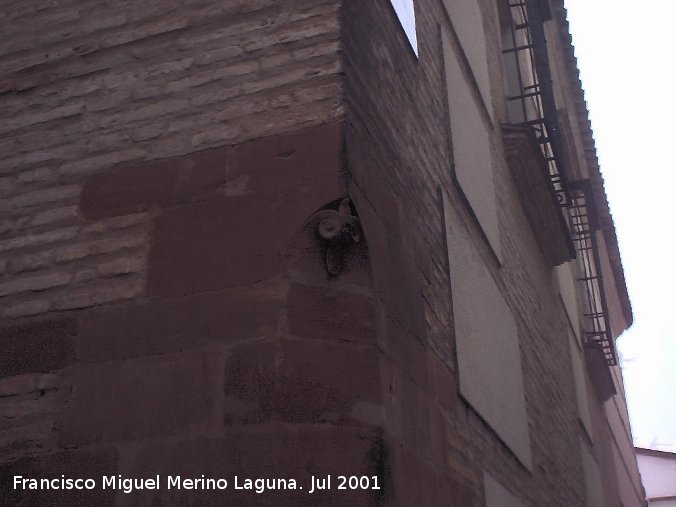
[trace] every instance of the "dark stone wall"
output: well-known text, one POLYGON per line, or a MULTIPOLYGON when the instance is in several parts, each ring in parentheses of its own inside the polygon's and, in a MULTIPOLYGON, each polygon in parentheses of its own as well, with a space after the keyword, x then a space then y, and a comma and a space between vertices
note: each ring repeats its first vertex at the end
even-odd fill
MULTIPOLYGON (((171 158, 103 172, 86 180, 80 205, 87 217, 118 216, 152 207, 146 296, 133 301, 75 312, 59 320, 46 320, 2 330, 7 345, 2 357, 3 377, 16 380, 14 390, 39 400, 47 389, 59 392, 49 412, 41 415, 48 437, 33 440, 25 427, 18 427, 27 442, 5 450, 4 483, 11 486, 11 476, 39 477, 49 475, 148 477, 159 475, 266 477, 295 478, 307 491, 266 493, 165 491, 124 494, 120 492, 11 492, 13 505, 71 505, 78 502, 144 505, 220 505, 227 500, 243 505, 380 505, 391 489, 389 448, 383 434, 382 387, 378 336, 382 333, 382 315, 374 295, 367 237, 341 251, 341 273, 331 277, 325 267, 326 246, 316 233, 319 220, 336 207, 345 191, 343 125, 339 122, 211 152, 171 158), (338 474, 378 476, 380 491, 336 491, 338 474), (226 183, 206 193, 189 191, 196 186, 209 187, 211 181, 229 181, 230 171, 258 184, 229 196, 226 183), (309 497, 310 475, 333 474, 334 490, 309 497), (162 188, 151 184, 160 167, 175 179, 162 188), (55 369, 54 386, 39 387, 55 369), (188 166, 195 177, 183 179, 179 173, 188 166), (115 195, 127 195, 123 206, 115 195)), ((14 399, 14 403, 28 403, 34 411, 36 402, 14 399)))

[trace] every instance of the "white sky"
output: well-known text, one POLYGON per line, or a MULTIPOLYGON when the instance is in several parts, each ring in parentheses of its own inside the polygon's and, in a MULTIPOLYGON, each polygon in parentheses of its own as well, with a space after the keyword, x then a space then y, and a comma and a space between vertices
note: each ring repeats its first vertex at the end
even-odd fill
POLYGON ((676 230, 674 206, 676 194, 676 132, 673 125, 676 119, 676 0, 566 0, 573 41, 593 127, 601 167, 618 235, 625 273, 634 313, 634 326, 619 338, 618 347, 623 357, 623 370, 635 443, 641 446, 676 451, 676 230))

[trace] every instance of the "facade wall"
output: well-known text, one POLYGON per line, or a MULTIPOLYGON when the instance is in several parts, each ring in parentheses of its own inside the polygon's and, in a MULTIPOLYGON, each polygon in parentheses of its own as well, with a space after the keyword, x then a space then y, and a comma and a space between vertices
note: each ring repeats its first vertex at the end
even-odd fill
MULTIPOLYGON (((551 59, 552 74, 556 85, 560 125, 565 132, 570 178, 590 178, 595 192, 595 199, 602 230, 598 233, 601 268, 609 310, 609 322, 615 339, 631 324, 631 314, 623 275, 617 271, 617 240, 605 197, 589 120, 572 46, 562 1, 551 2, 553 20, 547 23, 545 28, 550 51, 559 57, 551 59)), ((605 496, 612 499, 619 490, 619 500, 624 505, 640 505, 644 503, 645 495, 638 470, 629 420, 621 369, 617 367, 610 367, 610 376, 616 394, 603 402, 600 411, 599 400, 589 377, 592 372, 587 370, 590 397, 594 399, 592 444, 589 449, 603 468, 610 469, 611 465, 609 459, 612 453, 616 479, 609 474, 603 477, 605 496), (614 480, 618 481, 617 486, 612 485, 614 480)))
MULTIPOLYGON (((0 330, 0 436, 2 505, 223 505, 222 492, 153 491, 131 495, 98 487, 95 492, 13 491, 11 477, 72 477, 114 475, 143 478, 161 474, 226 477, 306 476, 305 470, 377 474, 382 439, 368 422, 378 397, 377 357, 372 353, 368 287, 356 289, 357 295, 322 289, 303 271, 286 272, 295 258, 287 251, 302 239, 299 232, 316 210, 344 195, 338 2, 295 1, 291 2, 22 2, 3 5, 1 152, 0 330), (358 305, 359 325, 343 329, 350 339, 363 336, 353 347, 339 331, 318 337, 317 322, 305 315, 313 306, 350 312, 358 305), (362 371, 339 381, 349 366, 362 371)), ((294 500, 282 494, 237 497, 233 491, 227 499, 275 505, 294 500)))
MULTIPOLYGON (((338 56, 338 23, 336 2, 298 2, 283 8, 273 2, 250 2, 245 6, 231 3, 197 1, 184 3, 144 2, 142 6, 127 3, 122 6, 87 2, 57 2, 47 7, 39 2, 25 2, 3 9, 2 100, 6 119, 2 126, 2 239, 1 247, 3 318, 10 319, 56 311, 65 311, 142 296, 149 223, 147 214, 125 214, 123 218, 92 214, 96 221, 85 221, 78 206, 85 179, 113 166, 180 155, 316 125, 341 116, 338 56)), ((182 174, 183 181, 167 181, 165 192, 186 193, 181 186, 191 175, 182 174)), ((219 182, 204 182, 223 193, 219 182)), ((143 205, 127 211, 145 211, 143 205)))
MULTIPOLYGON (((419 2, 416 9, 420 60, 414 58, 393 19, 390 26, 379 23, 391 12, 376 2, 364 2, 351 10, 346 6, 346 19, 357 20, 345 25, 348 116, 347 151, 355 188, 364 193, 363 200, 373 206, 389 236, 398 237, 420 286, 408 289, 424 307, 425 327, 418 332, 421 342, 427 342, 434 359, 450 370, 457 383, 458 375, 448 276, 446 247, 443 241, 444 219, 452 229, 465 230, 514 313, 518 326, 533 464, 532 476, 476 412, 456 395, 453 409, 440 411, 445 428, 444 463, 436 472, 459 489, 468 488, 478 505, 483 503, 483 470, 528 505, 583 505, 584 485, 577 436, 574 390, 564 316, 550 271, 539 251, 521 207, 501 150, 499 124, 504 118, 504 107, 496 111, 496 121, 491 129, 500 230, 510 232, 501 235, 504 264, 500 269, 468 206, 452 179, 452 157, 442 53, 442 33, 452 29, 441 2, 419 2), (448 194, 452 207, 443 217, 440 211, 438 187, 448 194)), ((481 4, 488 36, 489 66, 494 82, 500 82, 500 50, 494 4, 487 2, 481 4)), ((396 447, 417 457, 419 470, 426 470, 433 464, 402 435, 396 447)), ((434 386, 423 386, 419 395, 425 401, 437 397, 434 386)), ((404 321, 393 307, 393 319, 404 321)), ((355 198, 361 213, 364 206, 355 198)), ((417 405, 432 405, 424 401, 417 405)))
MULTIPOLYGON (((421 283, 420 295, 425 309, 426 326, 419 340, 429 343, 434 360, 446 365, 459 383, 457 323, 444 319, 450 312, 455 286, 451 277, 449 297, 444 253, 450 246, 438 243, 438 231, 448 227, 470 238, 517 320, 533 467, 531 476, 501 436, 499 430, 457 387, 459 417, 449 410, 441 414, 454 430, 446 438, 446 467, 437 468, 437 473, 460 479, 459 489, 469 488, 480 505, 484 498, 482 473, 487 472, 525 505, 643 505, 642 489, 632 450, 621 379, 616 368, 609 373, 619 394, 606 401, 598 394, 585 363, 573 364, 575 351, 585 355, 580 343, 575 349, 565 348, 579 323, 579 312, 565 312, 570 285, 578 282, 558 279, 542 256, 522 208, 522 200, 506 166, 499 125, 507 120, 504 96, 498 14, 494 2, 479 2, 484 25, 492 98, 485 101, 481 70, 473 69, 476 47, 468 55, 454 24, 463 25, 441 2, 415 2, 419 59, 415 59, 396 23, 380 27, 373 19, 387 18, 389 9, 366 2, 346 10, 346 32, 347 148, 355 201, 373 208, 388 236, 402 238, 402 246, 421 283), (496 191, 501 253, 497 266, 494 249, 470 200, 463 193, 462 182, 454 181, 453 122, 448 122, 447 76, 443 56, 443 38, 450 39, 475 102, 494 105, 481 120, 491 132, 493 180, 496 191), (576 398, 574 368, 578 368, 578 387, 590 409, 583 414, 576 398), (451 204, 439 221, 439 188, 451 204)), ((584 123, 568 70, 567 27, 558 25, 562 6, 554 2, 555 18, 547 24, 550 37, 557 97, 561 116, 574 118, 566 126, 586 149, 580 125, 584 123)), ((609 262, 603 263, 615 337, 627 326, 627 320, 609 262)), ((591 177, 595 168, 570 144, 573 179, 591 177)), ((430 460, 402 438, 398 446, 419 457, 421 470, 428 470, 430 460)), ((429 401, 436 397, 433 386, 422 387, 420 395, 429 401)), ((572 305, 580 303, 573 289, 572 305)), ((387 308, 386 312, 396 315, 399 310, 387 308)), ((602 258, 609 255, 602 244, 602 258)), ((461 264, 459 271, 471 269, 461 264)))
MULTIPOLYGON (((561 283, 543 254, 506 161, 501 125, 507 121, 498 5, 491 0, 451 2, 415 0, 417 56, 388 1, 153 2, 109 5, 89 2, 24 2, 6 8, 0 63, 5 78, 0 99, 9 119, 0 126, 1 478, 5 489, 13 475, 79 474, 86 469, 94 475, 293 476, 307 482, 310 473, 378 476, 383 488, 373 491, 323 493, 311 500, 297 491, 256 496, 226 496, 258 505, 641 506, 625 407, 620 397, 603 404, 588 373, 576 362, 577 340, 565 302, 571 308, 570 284, 561 283), (467 255, 495 288, 488 294, 479 291, 470 318, 482 317, 481 295, 501 301, 499 308, 511 315, 511 363, 491 355, 490 342, 502 339, 498 320, 480 329, 486 346, 472 355, 472 343, 459 325, 463 283, 472 290, 459 250, 467 255), (475 125, 488 140, 483 178, 490 178, 494 191, 456 169, 458 128, 453 81, 477 104, 475 125), (525 433, 515 433, 477 403, 474 380, 486 377, 489 387, 506 375, 524 411, 507 420, 519 420, 525 433), (358 242, 332 251, 317 233, 324 220, 358 216, 358 242), (476 46, 462 16, 478 12, 485 36, 476 46), (469 373, 462 376, 460 342, 470 347, 469 357, 476 359, 469 373), (480 211, 483 200, 494 199, 490 232, 480 211), (586 388, 589 413, 581 415, 578 393, 586 388)), ((97 491, 95 497, 12 492, 11 502, 72 505, 80 500, 98 505, 222 505, 220 493, 97 491)), ((578 114, 566 81, 560 103, 578 114)), ((570 125, 573 137, 583 139, 576 122, 570 125)), ((486 303, 486 319, 496 318, 486 303)))

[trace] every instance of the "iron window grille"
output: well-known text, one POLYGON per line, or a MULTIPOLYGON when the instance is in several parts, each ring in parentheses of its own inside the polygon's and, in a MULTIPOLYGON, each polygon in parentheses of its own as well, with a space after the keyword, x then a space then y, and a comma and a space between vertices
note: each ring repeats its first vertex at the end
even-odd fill
POLYGON ((596 233, 599 227, 589 180, 568 182, 564 165, 563 146, 551 76, 545 35, 544 22, 551 18, 547 2, 543 0, 513 0, 508 3, 510 17, 507 29, 503 34, 503 55, 505 66, 509 120, 513 124, 532 128, 547 165, 548 175, 563 214, 567 219, 569 231, 576 249, 578 267, 580 274, 578 280, 582 297, 584 338, 585 347, 600 347, 608 365, 617 365, 617 358, 609 322, 607 305, 603 284, 596 233))
POLYGON ((597 347, 601 349, 608 365, 617 365, 617 357, 611 330, 603 282, 597 238, 599 224, 593 199, 591 184, 589 180, 583 180, 570 183, 570 204, 568 208, 572 240, 576 247, 579 276, 578 281, 582 295, 583 311, 584 345, 588 347, 597 347))
POLYGON ((538 0, 523 0, 509 3, 510 20, 508 33, 503 33, 503 55, 507 72, 508 104, 510 122, 517 125, 532 127, 545 159, 550 179, 559 203, 563 207, 568 206, 569 198, 562 153, 562 144, 552 83, 543 23, 551 17, 545 2, 538 0))

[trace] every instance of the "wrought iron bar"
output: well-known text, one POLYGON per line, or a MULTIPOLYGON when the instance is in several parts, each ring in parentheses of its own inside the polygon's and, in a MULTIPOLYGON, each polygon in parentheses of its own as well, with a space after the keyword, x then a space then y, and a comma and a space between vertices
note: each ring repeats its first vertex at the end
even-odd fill
POLYGON ((584 321, 584 341, 586 347, 597 347, 601 349, 608 365, 617 365, 617 357, 611 330, 608 310, 604 287, 596 233, 599 229, 599 225, 595 210, 591 185, 588 180, 570 183, 570 200, 568 208, 571 227, 571 236, 578 253, 577 257, 580 274, 578 280, 586 309, 582 313, 584 321))
POLYGON ((539 0, 527 0, 520 2, 509 3, 511 15, 511 46, 502 50, 506 58, 512 58, 519 90, 513 89, 508 101, 521 101, 520 113, 521 117, 514 123, 525 126, 538 126, 535 132, 547 164, 550 178, 560 205, 565 208, 569 200, 562 148, 562 141, 558 125, 557 112, 549 67, 546 41, 543 26, 547 13, 543 11, 539 0))

